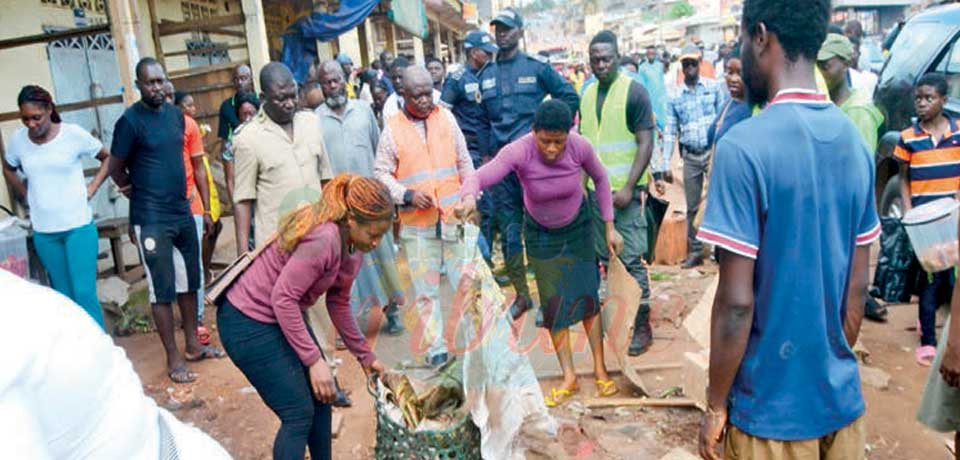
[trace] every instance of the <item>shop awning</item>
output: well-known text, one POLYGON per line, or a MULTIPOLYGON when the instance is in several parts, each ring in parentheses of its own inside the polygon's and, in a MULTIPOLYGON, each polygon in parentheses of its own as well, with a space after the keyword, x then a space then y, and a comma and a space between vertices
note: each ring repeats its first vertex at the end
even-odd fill
POLYGON ((414 36, 426 39, 429 35, 424 3, 424 0, 390 0, 390 8, 386 16, 398 27, 414 36))
POLYGON ((316 61, 317 52, 316 41, 329 41, 357 27, 379 4, 381 0, 341 0, 337 11, 332 13, 320 12, 315 12, 298 20, 287 29, 283 37, 283 62, 293 70, 296 80, 301 83, 305 81, 307 77, 309 66, 316 61))

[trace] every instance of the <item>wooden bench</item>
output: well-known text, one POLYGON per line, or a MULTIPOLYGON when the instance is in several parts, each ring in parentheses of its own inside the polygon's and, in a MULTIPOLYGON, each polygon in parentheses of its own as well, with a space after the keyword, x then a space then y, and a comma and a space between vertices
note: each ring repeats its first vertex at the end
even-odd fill
POLYGON ((104 220, 97 223, 98 237, 101 239, 109 239, 114 266, 113 273, 128 282, 132 282, 138 280, 143 277, 145 273, 138 255, 138 263, 128 269, 125 263, 123 253, 122 238, 128 234, 129 230, 129 219, 125 217, 117 217, 104 220))

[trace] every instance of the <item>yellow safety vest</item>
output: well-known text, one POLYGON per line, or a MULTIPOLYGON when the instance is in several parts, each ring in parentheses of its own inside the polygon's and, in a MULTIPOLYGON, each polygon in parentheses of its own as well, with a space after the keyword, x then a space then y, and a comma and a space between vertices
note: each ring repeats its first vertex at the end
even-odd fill
MULTIPOLYGON (((629 89, 632 79, 621 72, 609 89, 602 108, 602 122, 597 117, 597 102, 599 82, 593 83, 587 88, 581 100, 580 111, 581 116, 580 131, 583 136, 590 141, 606 170, 612 190, 617 191, 625 186, 637 151, 636 136, 628 128, 626 117, 626 109, 629 89)), ((641 176, 637 185, 646 185, 649 181, 649 174, 646 170, 641 176)), ((593 188, 592 181, 589 187, 593 188)))

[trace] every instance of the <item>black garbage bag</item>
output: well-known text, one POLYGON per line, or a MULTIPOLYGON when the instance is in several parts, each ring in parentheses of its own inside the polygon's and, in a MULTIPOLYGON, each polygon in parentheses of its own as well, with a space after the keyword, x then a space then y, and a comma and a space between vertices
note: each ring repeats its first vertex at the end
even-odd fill
POLYGON ((644 210, 644 215, 647 225, 647 240, 648 244, 647 251, 643 258, 649 263, 652 263, 655 255, 655 249, 660 227, 669 206, 669 202, 655 196, 651 194, 647 194, 644 210))
POLYGON ((898 218, 881 217, 882 233, 880 239, 880 253, 870 294, 874 297, 889 303, 908 303, 915 290, 919 273, 914 262, 914 253, 905 229, 898 218))

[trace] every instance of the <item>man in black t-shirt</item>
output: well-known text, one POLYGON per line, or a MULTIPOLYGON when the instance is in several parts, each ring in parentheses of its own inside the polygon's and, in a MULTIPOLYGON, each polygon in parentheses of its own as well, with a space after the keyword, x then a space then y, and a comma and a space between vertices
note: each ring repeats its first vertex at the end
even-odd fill
POLYGON ((176 383, 188 383, 197 377, 187 369, 184 362, 222 356, 222 351, 200 345, 197 335, 197 291, 200 286, 199 241, 186 192, 186 178, 183 158, 184 116, 176 107, 164 101, 163 86, 167 80, 162 66, 153 58, 144 58, 136 66, 137 85, 142 99, 125 110, 115 126, 109 167, 112 179, 130 198, 130 221, 137 237, 137 245, 146 268, 153 316, 167 356, 168 375, 176 383), (180 308, 186 345, 185 355, 180 355, 175 341, 172 303, 175 298, 180 308), (174 267, 174 247, 182 254, 186 270, 185 280, 177 280, 174 267), (177 282, 186 286, 182 294, 177 294, 177 282))
MULTIPOLYGON (((634 333, 628 352, 633 356, 646 352, 652 342, 652 332, 649 320, 649 305, 650 293, 647 269, 643 257, 649 245, 644 207, 649 176, 646 172, 652 154, 654 121, 649 95, 643 86, 620 70, 620 60, 616 37, 612 32, 602 31, 592 39, 589 49, 590 66, 597 80, 585 88, 580 105, 581 118, 580 133, 591 142, 607 172, 613 194, 613 202, 615 210, 614 225, 624 240, 624 247, 618 257, 643 290, 635 320, 634 333)), ((594 215, 594 235, 599 235, 596 248, 599 258, 606 264, 610 256, 603 238, 604 224, 592 190, 590 194, 594 215)))

